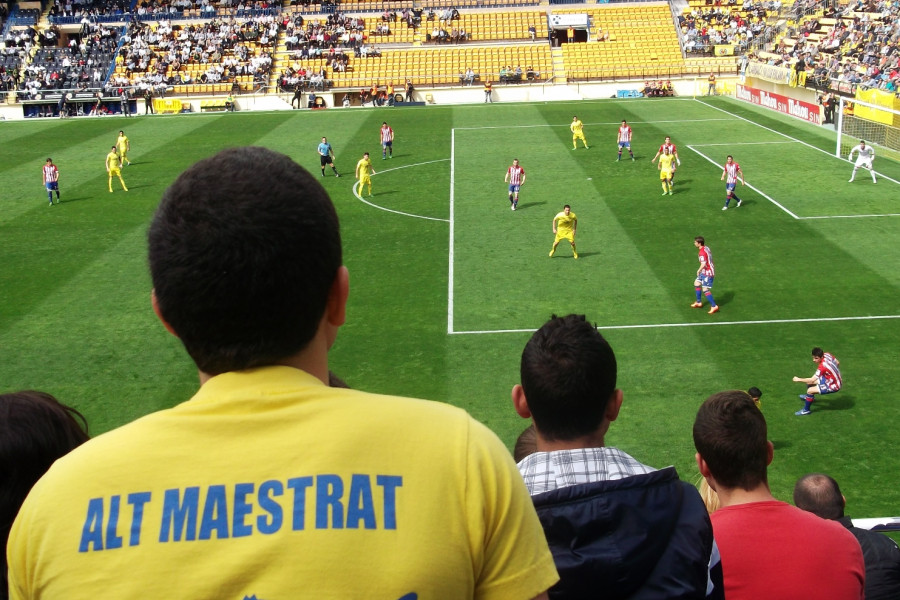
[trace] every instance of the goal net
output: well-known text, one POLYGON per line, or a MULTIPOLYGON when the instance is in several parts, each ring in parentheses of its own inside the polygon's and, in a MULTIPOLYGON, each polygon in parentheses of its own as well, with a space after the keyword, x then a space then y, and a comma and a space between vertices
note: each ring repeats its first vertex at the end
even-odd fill
POLYGON ((878 104, 872 101, 881 101, 893 104, 893 95, 880 93, 876 90, 858 92, 856 101, 841 97, 837 114, 838 119, 836 153, 840 157, 846 157, 850 150, 862 140, 875 148, 876 157, 887 158, 900 162, 900 110, 878 104))

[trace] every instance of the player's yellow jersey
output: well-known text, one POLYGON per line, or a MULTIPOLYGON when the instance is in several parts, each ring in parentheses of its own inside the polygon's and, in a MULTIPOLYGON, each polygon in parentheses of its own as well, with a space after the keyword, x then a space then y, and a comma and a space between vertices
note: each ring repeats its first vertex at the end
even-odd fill
POLYGON ((120 169, 121 165, 120 159, 118 154, 114 151, 110 151, 106 158, 106 168, 111 171, 120 169))
POLYGON ((574 120, 570 125, 571 130, 574 135, 578 136, 583 134, 583 122, 579 120, 574 120))
POLYGON ((117 136, 116 146, 120 153, 126 151, 128 147, 128 137, 124 135, 117 136))
POLYGON ((571 210, 567 216, 564 211, 557 214, 554 218, 557 228, 557 234, 561 235, 572 232, 577 222, 577 216, 571 210))
POLYGON ((368 179, 371 167, 371 160, 364 158, 359 160, 356 167, 356 174, 359 179, 368 179))
POLYGON ((659 158, 660 172, 666 172, 671 173, 673 164, 675 160, 674 155, 668 154, 662 154, 659 158))

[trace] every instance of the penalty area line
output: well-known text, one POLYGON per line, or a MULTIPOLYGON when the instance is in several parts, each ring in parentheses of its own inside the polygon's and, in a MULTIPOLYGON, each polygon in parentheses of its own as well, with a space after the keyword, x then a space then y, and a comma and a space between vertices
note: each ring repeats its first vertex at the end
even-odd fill
MULTIPOLYGON (((362 191, 359 180, 356 180, 352 187, 352 193, 358 200, 367 205, 376 209, 391 213, 414 218, 449 223, 449 219, 425 216, 396 210, 381 206, 369 201, 362 197, 362 191)), ((372 177, 385 173, 411 167, 420 166, 440 162, 445 162, 451 159, 439 159, 430 161, 386 169, 375 173, 372 177)))
MULTIPOLYGON (((869 316, 833 317, 765 320, 683 323, 670 323, 598 326, 597 330, 619 330, 690 327, 711 326, 760 325, 798 323, 806 323, 877 320, 900 319, 900 315, 875 315, 869 316)), ((536 329, 503 329, 495 330, 449 331, 450 335, 475 335, 509 333, 527 333, 536 331, 536 329)))

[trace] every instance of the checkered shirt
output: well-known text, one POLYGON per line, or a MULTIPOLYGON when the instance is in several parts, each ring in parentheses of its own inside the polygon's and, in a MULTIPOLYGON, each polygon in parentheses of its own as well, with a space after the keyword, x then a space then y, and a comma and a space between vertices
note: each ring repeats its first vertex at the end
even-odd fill
POLYGON ((561 488, 587 483, 611 480, 617 480, 652 472, 657 470, 639 462, 625 452, 613 447, 601 447, 597 448, 584 448, 533 453, 517 464, 531 496, 561 488))

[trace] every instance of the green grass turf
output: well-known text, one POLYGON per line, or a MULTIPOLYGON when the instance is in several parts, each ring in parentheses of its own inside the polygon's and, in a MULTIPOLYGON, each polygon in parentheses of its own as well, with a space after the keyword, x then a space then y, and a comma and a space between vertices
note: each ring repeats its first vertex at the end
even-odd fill
POLYGON ((892 396, 900 331, 900 316, 900 216, 849 218, 855 215, 900 213, 900 165, 876 158, 876 169, 889 176, 873 186, 863 172, 849 185, 850 164, 833 156, 835 133, 741 103, 717 98, 706 101, 651 100, 351 110, 4 123, 0 131, 0 171, 6 187, 0 214, 0 388, 41 388, 84 411, 95 434, 188 398, 197 386, 196 374, 181 347, 156 321, 150 309, 145 246, 146 226, 165 187, 189 164, 227 146, 258 144, 286 153, 318 175, 317 142, 327 134, 345 178, 322 178, 340 214, 352 287, 348 319, 332 355, 332 368, 355 388, 441 400, 464 407, 511 444, 526 424, 514 414, 508 394, 518 375, 518 360, 526 339, 553 313, 581 312, 599 324, 617 352, 626 404, 606 439, 656 467, 674 463, 684 479, 696 479, 690 428, 699 403, 715 391, 758 385, 777 455, 769 473, 775 496, 788 500, 794 479, 809 471, 826 471, 841 481, 851 516, 898 514, 896 424, 900 408, 892 396), (794 417, 802 390, 790 377, 814 372, 808 351, 817 344, 840 358, 846 389, 817 402, 810 417, 794 417), (704 234, 717 262, 716 298, 723 310, 714 316, 689 308, 697 262, 693 236, 704 234), (120 128, 131 138, 133 165, 122 170, 130 191, 107 192, 103 161, 120 128), (650 162, 664 135, 671 135, 682 157, 674 196, 661 198, 657 172, 650 162), (551 219, 567 202, 578 216, 578 262, 563 245, 550 260, 551 219), (738 189, 745 205, 724 212, 720 164, 730 152, 742 166, 749 186, 738 189), (352 168, 365 150, 373 154, 375 195, 363 202, 352 193, 352 168), (38 173, 48 155, 60 166, 63 203, 48 209, 38 173), (513 158, 519 158, 528 175, 517 213, 509 210, 503 176, 513 158), (623 117, 633 125, 636 161, 615 162, 616 128, 623 117), (384 119, 396 130, 394 159, 380 161, 378 129, 384 119), (572 150, 568 124, 575 113, 583 120, 590 149, 572 150))

